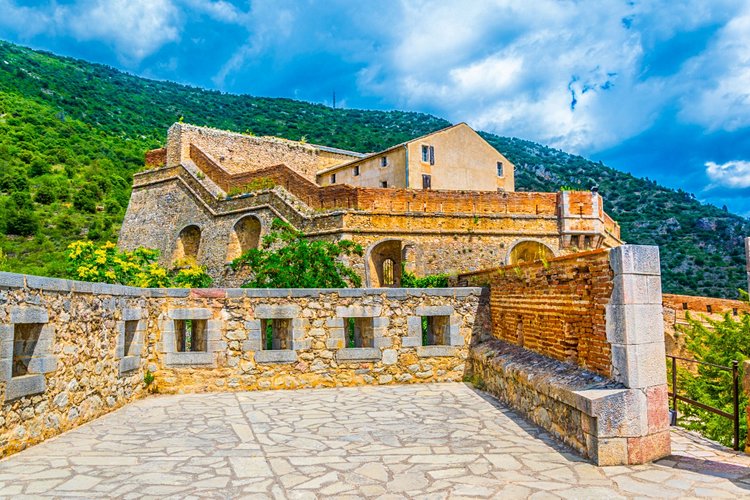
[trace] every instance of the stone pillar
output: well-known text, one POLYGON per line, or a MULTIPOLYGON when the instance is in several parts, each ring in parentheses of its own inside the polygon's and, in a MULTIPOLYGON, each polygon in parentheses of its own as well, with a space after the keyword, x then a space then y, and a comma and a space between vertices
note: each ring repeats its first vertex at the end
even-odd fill
POLYGON ((670 454, 670 445, 666 366, 659 251, 657 246, 622 245, 610 251, 610 264, 614 274, 612 296, 607 306, 606 319, 607 338, 611 345, 612 369, 612 378, 633 391, 624 411, 630 415, 630 425, 622 429, 617 437, 626 439, 627 451, 627 463, 634 464, 648 462, 670 454))

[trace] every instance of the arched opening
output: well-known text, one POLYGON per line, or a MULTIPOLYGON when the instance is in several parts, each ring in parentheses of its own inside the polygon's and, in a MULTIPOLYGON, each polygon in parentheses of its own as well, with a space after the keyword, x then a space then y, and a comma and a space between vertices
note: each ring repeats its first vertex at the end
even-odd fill
POLYGON ((369 263, 369 273, 370 281, 369 286, 376 287, 400 287, 401 281, 402 244, 400 240, 390 240, 379 243, 372 248, 370 252, 369 263))
POLYGON ((197 262, 200 245, 201 231, 197 225, 189 225, 181 230, 178 236, 175 249, 173 256, 173 262, 179 260, 191 260, 197 262))
POLYGON ((554 257, 554 255, 550 248, 542 243, 534 241, 522 241, 515 245, 511 250, 509 255, 508 264, 513 265, 540 260, 548 260, 554 257))
POLYGON ((261 224, 258 218, 251 216, 246 216, 236 222, 230 234, 227 252, 227 262, 232 261, 243 254, 250 249, 258 247, 260 243, 261 229, 261 224))

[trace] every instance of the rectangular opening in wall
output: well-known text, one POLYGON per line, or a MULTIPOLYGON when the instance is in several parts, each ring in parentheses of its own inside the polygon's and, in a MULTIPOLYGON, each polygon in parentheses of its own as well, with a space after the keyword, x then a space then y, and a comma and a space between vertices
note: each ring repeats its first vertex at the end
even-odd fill
POLYGON ((360 174, 360 167, 361 166, 358 165, 354 166, 353 173, 354 176, 359 176, 360 174))
POLYGON ((503 162, 497 162, 497 176, 502 177, 504 176, 503 162))
POLYGON ((362 317, 360 318, 344 318, 345 334, 345 347, 350 348, 374 347, 373 317, 362 317))
POLYGON ((261 322, 262 344, 263 350, 288 350, 292 348, 292 319, 263 319, 261 322))
POLYGON ((712 307, 711 305, 707 305, 706 307, 707 313, 712 313, 712 307))
POLYGON ((449 331, 450 325, 450 316, 421 316, 422 332, 422 346, 437 345, 449 345, 450 335, 449 331))
POLYGON ((135 345, 136 334, 138 326, 138 320, 129 320, 124 322, 124 356, 132 356, 140 354, 135 351, 135 345))
POLYGON ((26 324, 14 324, 14 331, 13 356, 11 377, 19 377, 29 374, 29 366, 31 361, 34 357, 38 346, 38 342, 44 325, 40 323, 30 323, 26 324))
POLYGON ((183 320, 175 320, 175 330, 176 348, 177 352, 203 352, 207 351, 207 338, 206 334, 207 324, 207 320, 189 319, 183 320))

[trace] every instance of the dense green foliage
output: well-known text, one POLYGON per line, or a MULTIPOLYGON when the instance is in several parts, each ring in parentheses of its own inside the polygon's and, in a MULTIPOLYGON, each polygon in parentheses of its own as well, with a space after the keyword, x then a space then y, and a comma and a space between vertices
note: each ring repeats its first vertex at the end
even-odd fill
POLYGON ((412 273, 405 270, 402 265, 401 287, 406 288, 441 288, 449 286, 449 275, 445 274, 427 275, 428 276, 419 277, 412 273))
POLYGON ((260 248, 250 249, 232 262, 232 269, 247 269, 251 277, 242 286, 248 288, 341 288, 361 286, 361 278, 342 259, 355 255, 362 255, 362 247, 348 240, 341 240, 337 242, 305 239, 302 234, 287 223, 277 218, 273 221, 271 231, 264 237, 260 248))
MULTIPOLYGON (((688 324, 680 330, 685 335, 686 346, 696 360, 730 368, 733 360, 739 361, 740 371, 744 360, 750 358, 750 315, 744 314, 736 320, 727 313, 722 320, 704 319, 707 323, 688 316, 688 324)), ((678 393, 705 404, 732 414, 733 410, 732 385, 732 372, 706 365, 694 365, 690 363, 680 362, 677 369, 678 379, 678 393)), ((733 429, 731 420, 688 404, 679 403, 680 425, 698 432, 727 446, 732 446, 733 429)), ((748 398, 740 386, 740 439, 741 447, 747 436, 747 417, 745 409, 748 398)), ((669 376, 671 381, 671 364, 668 363, 669 376)))
MULTIPOLYGON (((449 125, 445 120, 419 113, 336 109, 297 101, 227 94, 139 78, 108 67, 42 53, 0 41, 0 247, 6 256, 6 270, 56 276, 65 276, 65 249, 70 242, 84 237, 101 243, 116 237, 128 201, 132 176, 143 164, 143 151, 163 144, 168 126, 181 119, 189 123, 263 135, 272 135, 365 152, 378 150, 449 125)), ((661 245, 665 292, 735 297, 737 288, 744 285, 742 237, 750 231, 749 221, 709 205, 703 205, 688 193, 671 190, 579 157, 523 140, 484 134, 485 138, 517 165, 516 182, 518 190, 556 191, 560 186, 588 189, 597 184, 604 197, 606 210, 621 223, 626 242, 661 245)))
POLYGON ((68 246, 67 253, 68 264, 67 269, 68 277, 78 280, 152 288, 177 287, 186 288, 208 288, 212 282, 205 269, 192 263, 185 263, 168 271, 157 263, 159 252, 153 249, 139 248, 131 252, 118 250, 113 242, 107 242, 99 246, 90 241, 75 241, 68 246))

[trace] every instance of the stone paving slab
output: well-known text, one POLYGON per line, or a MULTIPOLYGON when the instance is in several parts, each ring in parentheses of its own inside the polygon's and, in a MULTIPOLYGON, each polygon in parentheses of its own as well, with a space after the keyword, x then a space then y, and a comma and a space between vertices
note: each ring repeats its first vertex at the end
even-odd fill
POLYGON ((189 395, 150 397, 0 462, 0 496, 10 498, 69 497, 166 498, 419 498, 432 499, 455 498, 631 498, 750 497, 750 457, 713 445, 685 431, 672 432, 674 455, 651 465, 600 468, 590 464, 491 398, 461 383, 421 385, 189 395))

